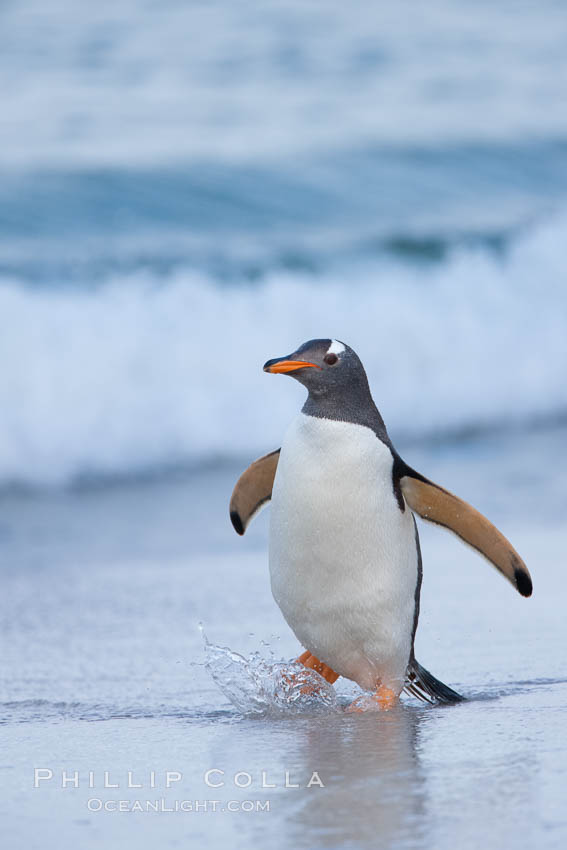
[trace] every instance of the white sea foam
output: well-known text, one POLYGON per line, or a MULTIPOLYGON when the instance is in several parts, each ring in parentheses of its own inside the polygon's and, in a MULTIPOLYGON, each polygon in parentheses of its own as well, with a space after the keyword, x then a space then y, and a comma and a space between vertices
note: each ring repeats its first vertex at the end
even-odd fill
POLYGON ((254 456, 279 445, 286 424, 303 403, 304 389, 291 379, 262 374, 264 360, 289 353, 313 336, 344 339, 357 350, 366 366, 374 395, 394 439, 398 436, 554 415, 567 407, 567 293, 564 269, 564 235, 567 221, 564 215, 524 237, 504 258, 480 249, 457 250, 446 262, 423 268, 386 261, 315 275, 274 272, 263 283, 227 286, 215 283, 196 271, 177 272, 164 282, 141 273, 115 279, 92 291, 23 288, 19 281, 4 280, 0 290, 1 335, 0 340, 0 481, 59 484, 83 474, 123 474, 176 463, 196 463, 225 456, 254 456))

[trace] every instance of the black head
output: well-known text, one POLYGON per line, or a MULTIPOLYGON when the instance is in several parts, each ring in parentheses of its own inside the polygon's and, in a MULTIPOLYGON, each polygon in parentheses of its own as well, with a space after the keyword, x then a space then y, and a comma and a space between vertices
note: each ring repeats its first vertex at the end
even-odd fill
POLYGON ((362 378, 366 379, 364 368, 354 351, 342 342, 335 339, 311 339, 286 357, 277 357, 264 364, 264 372, 285 372, 305 386, 313 396, 325 394, 359 383, 362 378))
POLYGON ((270 360, 264 364, 264 371, 274 373, 287 373, 304 385, 314 397, 356 387, 361 382, 367 385, 366 375, 361 362, 353 350, 338 340, 324 339, 317 339, 306 342, 290 355, 270 360))
POLYGON ((289 355, 267 361, 263 366, 265 372, 289 374, 305 386, 310 393, 302 411, 313 416, 357 423, 370 427, 384 440, 388 439, 382 419, 372 399, 365 370, 357 354, 347 345, 337 340, 329 339, 315 339, 305 343, 289 355))

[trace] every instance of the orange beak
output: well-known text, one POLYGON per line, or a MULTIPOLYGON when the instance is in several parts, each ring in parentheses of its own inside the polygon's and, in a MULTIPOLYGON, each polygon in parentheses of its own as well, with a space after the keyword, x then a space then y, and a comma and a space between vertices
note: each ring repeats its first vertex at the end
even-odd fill
POLYGON ((308 367, 321 368, 316 364, 305 361, 282 359, 268 360, 262 369, 266 372, 273 373, 285 373, 308 367))

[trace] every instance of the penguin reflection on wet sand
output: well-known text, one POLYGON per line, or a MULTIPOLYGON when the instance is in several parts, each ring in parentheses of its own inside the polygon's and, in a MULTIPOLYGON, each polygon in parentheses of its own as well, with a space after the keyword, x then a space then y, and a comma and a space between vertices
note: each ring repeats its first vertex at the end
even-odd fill
POLYGON ((428 702, 453 703, 463 698, 424 669, 414 657, 414 643, 419 613, 422 570, 419 536, 413 513, 451 530, 486 557, 525 597, 532 594, 532 582, 526 566, 506 538, 478 511, 409 467, 396 452, 372 397, 363 365, 353 350, 338 340, 318 339, 307 342, 288 356, 267 361, 264 372, 289 374, 305 386, 309 395, 299 415, 290 425, 281 448, 254 462, 238 480, 230 501, 230 515, 235 530, 241 535, 257 511, 271 499, 269 554, 272 593, 291 629, 305 650, 298 660, 332 683, 342 675, 374 695, 357 698, 350 709, 391 708, 404 690, 428 702))

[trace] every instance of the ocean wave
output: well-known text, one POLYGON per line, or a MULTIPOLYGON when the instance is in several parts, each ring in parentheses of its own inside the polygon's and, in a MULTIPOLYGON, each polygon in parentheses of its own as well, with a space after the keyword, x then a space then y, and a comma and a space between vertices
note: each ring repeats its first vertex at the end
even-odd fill
POLYGON ((501 250, 524 229, 563 204, 567 195, 567 143, 554 140, 505 144, 444 144, 435 149, 414 146, 354 148, 289 159, 281 155, 269 163, 221 163, 208 160, 149 168, 67 168, 0 173, 0 274, 12 275, 36 286, 91 285, 108 277, 141 269, 160 276, 189 265, 224 280, 257 279, 276 269, 322 270, 334 262, 387 254, 423 262, 443 260, 455 245, 481 244, 501 250))
POLYGON ((454 250, 445 261, 424 268, 387 259, 337 265, 319 275, 281 269, 268 274, 262 282, 228 286, 195 269, 179 269, 164 277, 141 271, 110 277, 104 286, 89 290, 29 288, 15 278, 3 277, 0 287, 0 313, 3 327, 0 343, 0 481, 39 485, 62 485, 84 476, 127 475, 165 466, 189 465, 238 456, 253 457, 280 444, 285 425, 302 404, 304 390, 295 382, 265 375, 260 368, 266 359, 290 352, 306 338, 333 336, 351 344, 365 362, 376 401, 394 439, 498 424, 524 422, 566 411, 567 299, 564 271, 564 236, 567 219, 564 213, 522 236, 502 257, 479 246, 454 250))
POLYGON ((130 165, 192 158, 245 159, 348 147, 363 140, 388 144, 473 140, 564 137, 567 130, 563 80, 566 60, 564 7, 554 0, 531 3, 483 3, 481 13, 475 4, 450 0, 428 0, 427 9, 417 10, 414 3, 306 3, 301 0, 283 0, 263 5, 212 0, 205 3, 106 0, 78 5, 76 0, 3 2, 0 72, 3 82, 2 160, 10 165, 77 163, 130 165))

